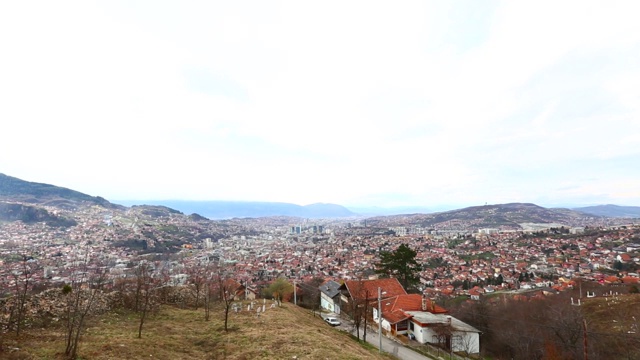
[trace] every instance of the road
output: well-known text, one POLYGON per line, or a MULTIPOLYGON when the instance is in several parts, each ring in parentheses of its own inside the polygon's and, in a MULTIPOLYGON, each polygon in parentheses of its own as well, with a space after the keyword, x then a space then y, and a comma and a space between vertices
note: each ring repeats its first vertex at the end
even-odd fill
MULTIPOLYGON (((400 343, 392 340, 383 335, 382 338, 382 348, 383 352, 391 354, 401 360, 433 360, 433 359, 416 352, 400 343)), ((335 314, 323 314, 322 318, 335 317, 339 318, 342 323, 338 328, 343 331, 349 332, 355 336, 356 333, 352 323, 345 319, 341 319, 335 314)), ((379 340, 377 331, 368 330, 367 333, 367 342, 371 344, 377 349, 379 346, 379 340)), ((360 336, 362 336, 362 327, 361 329, 360 336)))
MULTIPOLYGON (((410 349, 399 343, 388 338, 383 335, 382 338, 382 350, 387 353, 391 354, 399 359, 406 360, 433 360, 432 358, 425 356, 410 349)), ((367 342, 368 342, 378 348, 379 344, 379 340, 377 332, 376 333, 372 333, 368 331, 367 334, 367 342)), ((353 333, 355 336, 355 330, 353 333)))

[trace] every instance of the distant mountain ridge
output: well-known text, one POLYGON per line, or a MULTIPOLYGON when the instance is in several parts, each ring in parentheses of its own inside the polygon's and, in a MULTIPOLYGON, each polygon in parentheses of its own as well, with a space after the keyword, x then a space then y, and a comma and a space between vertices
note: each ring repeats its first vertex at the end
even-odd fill
POLYGON ((62 208, 72 209, 81 204, 86 204, 99 205, 107 208, 118 207, 100 196, 95 197, 70 189, 42 183, 31 182, 23 180, 0 173, 0 200, 17 201, 28 203, 54 206, 62 208))
POLYGON ((182 212, 186 214, 197 214, 212 219, 249 218, 275 216, 286 216, 308 218, 333 218, 348 217, 357 215, 341 205, 320 203, 303 206, 291 203, 275 202, 226 201, 199 201, 177 200, 155 200, 153 201, 120 201, 120 203, 132 206, 138 204, 165 206, 182 212))
POLYGON ((578 223, 583 219, 595 216, 567 209, 550 209, 529 203, 509 203, 469 207, 455 210, 428 214, 411 214, 369 218, 366 222, 372 226, 389 226, 405 224, 444 229, 456 229, 465 230, 483 228, 493 228, 522 229, 521 224, 530 223, 555 223, 570 226, 578 223))
MULTIPOLYGON (((517 228, 523 223, 545 223, 574 224, 580 219, 591 217, 630 218, 640 218, 640 207, 632 206, 603 205, 568 209, 551 209, 528 203, 511 203, 507 204, 476 206, 443 212, 406 214, 370 217, 367 222, 372 225, 414 224, 429 227, 445 226, 455 224, 466 223, 475 227, 496 227, 517 228)), ((281 202, 221 201, 157 200, 153 201, 124 201, 124 205, 150 205, 144 211, 161 216, 176 213, 193 214, 198 220, 202 216, 211 219, 247 218, 282 216, 306 218, 345 218, 359 215, 345 207, 337 204, 317 203, 304 206, 281 202)), ((74 211, 79 205, 97 205, 112 209, 124 209, 124 206, 112 203, 99 196, 92 196, 70 189, 53 185, 26 181, 0 173, 0 202, 19 202, 25 204, 51 206, 74 211)), ((47 214, 36 212, 27 206, 19 208, 4 204, 1 210, 6 212, 10 210, 13 214, 1 214, 5 220, 21 218, 26 221, 38 219, 33 221, 45 221, 47 214)), ((380 208, 372 208, 377 212, 406 210, 413 211, 428 211, 428 208, 421 207, 388 209, 380 208)), ((52 218, 48 222, 68 225, 66 221, 52 218)))
POLYGON ((640 206, 621 206, 610 204, 606 205, 601 205, 584 207, 574 208, 574 210, 598 216, 622 218, 640 218, 640 206))

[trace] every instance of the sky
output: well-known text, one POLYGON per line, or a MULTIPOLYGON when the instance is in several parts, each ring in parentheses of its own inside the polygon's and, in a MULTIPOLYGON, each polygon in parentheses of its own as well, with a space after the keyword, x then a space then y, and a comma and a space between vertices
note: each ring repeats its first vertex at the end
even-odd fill
POLYGON ((48 183, 115 200, 157 200, 168 199, 273 201, 306 204, 321 202, 355 206, 395 207, 400 206, 452 207, 527 201, 545 206, 574 206, 604 204, 640 205, 640 5, 638 1, 211 1, 81 1, 0 1, 0 173, 31 181, 48 183))

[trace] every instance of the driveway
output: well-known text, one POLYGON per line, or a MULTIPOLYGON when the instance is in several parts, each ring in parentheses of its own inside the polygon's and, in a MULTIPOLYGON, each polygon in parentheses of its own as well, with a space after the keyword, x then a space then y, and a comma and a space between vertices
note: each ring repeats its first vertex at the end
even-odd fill
MULTIPOLYGON (((391 354, 401 360, 433 360, 433 358, 422 355, 396 341, 390 339, 383 335, 382 338, 382 348, 383 352, 391 354)), ((334 313, 325 313, 320 316, 324 319, 328 317, 335 317, 341 320, 341 325, 335 327, 343 331, 349 332, 355 336, 356 332, 351 321, 340 317, 341 316, 334 313)), ((378 348, 379 344, 379 340, 377 330, 373 330, 369 329, 367 332, 367 342, 378 348)), ((363 328, 361 326, 360 335, 362 338, 362 332, 363 328)))
MULTIPOLYGON (((423 355, 404 345, 398 341, 393 340, 382 334, 382 351, 386 353, 391 354, 401 360, 433 360, 433 358, 423 355)), ((375 330, 368 328, 366 340, 376 348, 378 348, 380 344, 376 326, 375 330)), ((339 328, 350 333, 355 336, 356 332, 351 321, 341 319, 342 323, 339 328)), ((363 329, 361 326, 360 334, 361 338, 363 334, 363 329)))

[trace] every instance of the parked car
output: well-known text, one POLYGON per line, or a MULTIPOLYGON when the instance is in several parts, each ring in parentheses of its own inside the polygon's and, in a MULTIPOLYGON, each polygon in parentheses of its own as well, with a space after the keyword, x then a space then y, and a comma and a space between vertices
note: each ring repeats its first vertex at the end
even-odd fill
POLYGON ((328 317, 324 319, 326 320, 325 321, 332 326, 337 326, 341 324, 339 320, 337 318, 333 317, 328 317))

